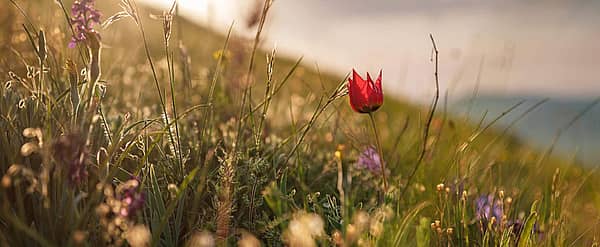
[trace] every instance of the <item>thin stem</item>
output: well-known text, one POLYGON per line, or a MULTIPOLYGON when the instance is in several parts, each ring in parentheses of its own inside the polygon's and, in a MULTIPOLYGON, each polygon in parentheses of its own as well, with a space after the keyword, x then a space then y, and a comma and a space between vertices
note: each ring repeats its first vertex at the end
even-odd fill
POLYGON ((337 178, 337 188, 339 193, 341 209, 341 214, 345 222, 347 222, 346 219, 346 212, 347 214, 346 206, 345 195, 343 183, 343 164, 341 158, 341 156, 338 156, 336 151, 336 159, 338 175, 337 178))
MULTIPOLYGON (((150 66, 152 73, 154 81, 155 86, 158 93, 159 98, 161 107, 163 112, 165 125, 170 127, 167 129, 168 136, 172 146, 175 147, 176 143, 170 126, 171 126, 168 113, 166 106, 165 100, 163 96, 163 92, 160 87, 160 84, 154 63, 152 58, 150 54, 150 49, 147 41, 146 34, 144 30, 143 23, 137 14, 139 12, 136 5, 135 1, 126 1, 128 5, 135 13, 133 17, 138 27, 140 33, 142 37, 143 45, 147 60, 150 66)), ((182 167, 181 160, 178 160, 180 167, 182 167)))
POLYGON ((178 121, 177 120, 178 118, 176 104, 176 100, 174 90, 175 79, 174 64, 173 54, 168 54, 170 53, 169 40, 167 34, 167 30, 164 30, 165 34, 164 41, 165 50, 167 62, 167 66, 169 71, 169 78, 171 94, 171 104, 173 112, 174 121, 175 129, 176 142, 173 143, 174 149, 178 158, 179 168, 183 178, 185 171, 184 165, 183 158, 181 150, 181 145, 178 121), (176 148, 174 147, 176 143, 176 148))
MULTIPOLYGON (((251 95, 252 83, 251 76, 254 70, 255 58, 258 48, 263 28, 267 19, 267 15, 271 6, 272 2, 271 0, 265 0, 261 14, 261 17, 257 31, 254 39, 253 46, 250 57, 250 61, 244 82, 245 83, 244 87, 239 115, 238 119, 237 134, 235 143, 234 150, 241 144, 242 137, 245 120, 244 116, 246 104, 248 101, 248 109, 250 113, 250 117, 252 117, 252 100, 251 95)), ((254 121, 252 118, 249 120, 254 121)))
POLYGON ((434 38, 432 34, 430 34, 430 39, 432 43, 433 52, 434 58, 434 66, 435 70, 434 74, 435 80, 435 95, 429 114, 423 135, 423 144, 422 149, 415 165, 409 176, 405 185, 400 194, 400 198, 404 198, 403 197, 409 187, 411 182, 422 163, 424 158, 427 151, 427 140, 429 137, 429 131, 437 106, 439 98, 439 84, 438 65, 438 61, 439 52, 434 38))
POLYGON ((383 155, 382 149, 381 145, 378 131, 375 122, 374 118, 373 113, 370 112, 368 113, 371 123, 374 133, 378 152, 379 156, 379 160, 381 165, 384 188, 384 193, 387 192, 388 185, 387 187, 386 170, 383 155))
POLYGON ((596 105, 600 102, 600 96, 593 101, 589 104, 566 124, 557 130, 552 142, 548 149, 544 152, 537 162, 536 167, 540 167, 540 166, 553 151, 557 143, 563 132, 567 130, 581 118, 590 110, 596 105))
MULTIPOLYGON (((322 101, 319 101, 317 108, 309 121, 303 128, 302 132, 298 140, 295 144, 291 150, 287 155, 285 160, 281 164, 287 164, 287 163, 303 141, 308 132, 312 127, 317 119, 328 107, 330 105, 337 99, 345 95, 347 92, 344 91, 345 87, 345 78, 336 88, 333 92, 329 97, 327 101, 324 105, 321 105, 322 101)), ((323 98, 320 99, 323 100, 323 98)))

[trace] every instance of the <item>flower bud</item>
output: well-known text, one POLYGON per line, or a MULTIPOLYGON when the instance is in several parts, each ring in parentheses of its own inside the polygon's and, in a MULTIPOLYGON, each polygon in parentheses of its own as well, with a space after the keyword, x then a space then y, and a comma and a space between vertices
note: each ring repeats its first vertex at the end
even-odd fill
POLYGON ((445 184, 441 183, 437 185, 436 188, 438 192, 439 192, 443 191, 445 186, 443 185, 445 184))

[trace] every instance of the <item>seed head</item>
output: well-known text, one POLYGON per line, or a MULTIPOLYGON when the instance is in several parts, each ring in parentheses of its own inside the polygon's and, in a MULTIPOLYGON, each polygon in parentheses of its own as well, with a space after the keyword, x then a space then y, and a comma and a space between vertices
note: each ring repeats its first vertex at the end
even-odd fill
POLYGON ((443 183, 441 183, 437 185, 436 188, 438 192, 440 192, 444 190, 445 186, 443 183))
POLYGON ((149 246, 151 241, 151 234, 149 229, 144 225, 139 224, 141 225, 136 225, 134 226, 125 233, 126 235, 127 242, 133 247, 142 247, 149 246))

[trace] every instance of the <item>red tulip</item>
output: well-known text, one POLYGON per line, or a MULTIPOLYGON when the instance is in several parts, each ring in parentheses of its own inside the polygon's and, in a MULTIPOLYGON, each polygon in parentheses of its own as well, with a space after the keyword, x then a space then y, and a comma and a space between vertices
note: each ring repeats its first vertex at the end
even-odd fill
POLYGON ((382 73, 381 69, 379 75, 375 83, 371 78, 369 73, 367 73, 367 80, 364 80, 353 68, 353 73, 352 78, 349 79, 348 88, 349 92, 350 104, 353 109, 354 110, 359 113, 370 113, 376 111, 383 103, 383 93, 381 83, 382 77, 382 73))

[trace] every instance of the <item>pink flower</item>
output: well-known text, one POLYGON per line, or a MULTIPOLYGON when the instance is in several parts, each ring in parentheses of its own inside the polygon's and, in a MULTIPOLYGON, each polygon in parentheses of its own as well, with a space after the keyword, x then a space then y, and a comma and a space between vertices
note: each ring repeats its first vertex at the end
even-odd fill
POLYGON ((140 186, 140 182, 137 178, 133 178, 122 184, 117 187, 117 197, 121 202, 123 206, 120 211, 120 215, 124 217, 129 217, 134 215, 141 210, 142 210, 146 201, 146 197, 145 193, 141 190, 140 186))
POLYGON ((93 29, 94 24, 100 24, 100 20, 101 14, 95 7, 95 0, 76 0, 73 4, 71 10, 73 16, 71 20, 71 25, 72 23, 74 33, 69 44, 69 48, 74 48, 77 43, 85 41, 87 39, 86 34, 93 33, 97 32, 93 29))

